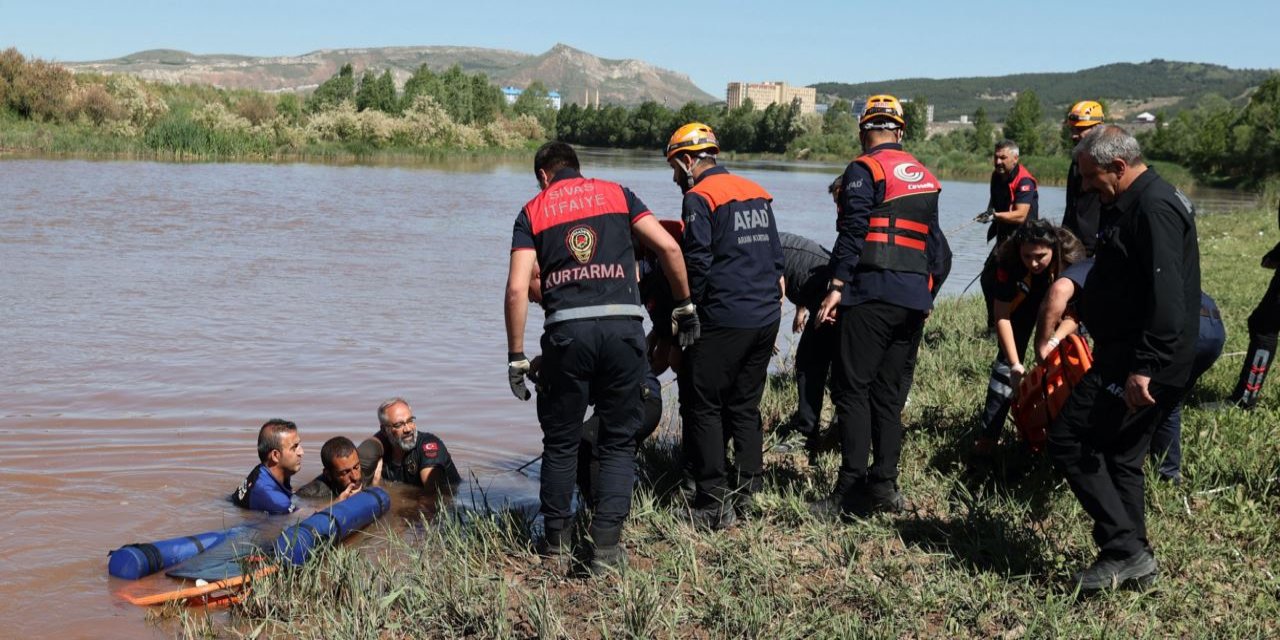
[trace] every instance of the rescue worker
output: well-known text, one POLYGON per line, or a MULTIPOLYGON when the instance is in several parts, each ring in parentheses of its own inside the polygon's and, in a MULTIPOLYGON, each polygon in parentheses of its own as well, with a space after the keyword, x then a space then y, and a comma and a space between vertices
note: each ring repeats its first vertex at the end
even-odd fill
POLYGON ((902 433, 900 415, 908 394, 906 389, 925 318, 932 308, 930 256, 939 256, 938 201, 941 183, 915 158, 901 149, 904 121, 900 101, 889 95, 874 95, 868 100, 859 120, 861 155, 847 166, 844 175, 837 224, 838 235, 832 253, 832 277, 819 311, 819 322, 836 325, 839 332, 839 361, 833 386, 833 398, 841 431, 842 463, 831 495, 810 505, 812 513, 822 517, 879 510, 900 511, 906 507, 897 485, 902 433))
POLYGON ((984 408, 981 415, 981 430, 974 446, 975 457, 986 458, 993 453, 1003 431, 1012 398, 1026 370, 1023 361, 1027 347, 1037 323, 1041 303, 1056 278, 1067 268, 1085 257, 1083 247, 1071 232, 1044 220, 1032 220, 1019 227, 1010 238, 998 247, 996 258, 996 283, 992 291, 998 350, 992 365, 984 408))
POLYGON ((1265 293, 1248 319, 1250 339, 1237 385, 1229 399, 1232 404, 1247 410, 1252 409, 1256 404, 1268 371, 1275 358, 1277 343, 1277 335, 1280 331, 1280 269, 1280 242, 1262 258, 1261 267, 1276 270, 1265 293))
POLYGON ((664 151, 675 182, 683 192, 682 217, 685 226, 682 244, 691 293, 697 306, 702 329, 701 339, 683 354, 679 375, 683 450, 696 489, 690 515, 696 523, 716 531, 731 526, 736 519, 734 501, 743 501, 761 485, 763 436, 759 408, 781 316, 783 256, 771 202, 773 197, 755 182, 732 174, 716 162, 719 145, 712 129, 696 121, 677 128, 664 151), (726 459, 727 440, 734 445, 736 477, 728 478, 726 459))
MULTIPOLYGON (((1078 321, 1079 294, 1092 267, 1093 259, 1088 259, 1069 266, 1053 285, 1043 303, 1037 328, 1036 351, 1040 359, 1047 359, 1052 351, 1062 341, 1082 327, 1078 321)), ((1221 354, 1226 340, 1225 329, 1217 303, 1202 290, 1199 325, 1196 342, 1194 362, 1189 379, 1182 392, 1182 400, 1193 390, 1198 380, 1216 361, 1221 354)), ((1182 405, 1181 399, 1169 416, 1153 433, 1149 455, 1161 479, 1176 483, 1181 483, 1181 446, 1180 442, 1182 405)))
MULTIPOLYGON (((1093 256, 1096 242, 1101 204, 1097 194, 1083 189, 1078 163, 1073 157, 1069 168, 1066 187, 1066 204, 1061 225, 1071 231, 1084 245, 1087 256, 1093 256)), ((1104 122, 1104 114, 1102 105, 1096 101, 1086 100, 1075 103, 1067 113, 1064 124, 1069 130, 1072 143, 1077 144, 1085 133, 1095 126, 1104 122)))
POLYGON ((817 311, 825 294, 827 284, 830 280, 830 251, 810 239, 792 233, 780 233, 779 238, 783 249, 786 298, 796 306, 791 331, 801 335, 796 349, 794 369, 797 392, 797 410, 779 444, 773 450, 784 453, 803 448, 812 459, 818 448, 819 423, 830 370, 838 343, 838 336, 834 327, 819 323, 817 311))
POLYGON ((529 283, 536 264, 541 266, 541 305, 545 311, 541 366, 537 376, 537 412, 544 436, 540 496, 545 535, 538 548, 557 569, 569 566, 572 556, 572 500, 583 420, 589 402, 594 402, 600 421, 598 431, 599 481, 595 489, 595 510, 590 527, 589 571, 596 573, 625 568, 626 556, 620 544, 623 523, 629 511, 634 474, 635 437, 643 415, 641 386, 645 378, 645 344, 632 233, 658 255, 678 304, 671 317, 680 343, 687 346, 698 338, 698 317, 691 301, 679 246, 631 191, 615 183, 582 177, 577 154, 570 145, 552 140, 535 152, 533 168, 541 192, 523 207, 515 220, 504 308, 508 349, 508 379, 512 393, 523 401, 532 397, 525 381, 532 365, 524 353, 524 335, 529 303, 529 283))
POLYGON ((980 283, 987 309, 987 325, 989 329, 994 327, 993 305, 993 292, 996 285, 996 251, 1025 222, 1038 219, 1038 182, 1020 162, 1020 150, 1014 141, 1006 139, 995 144, 993 155, 994 168, 990 182, 988 209, 990 213, 987 241, 996 241, 981 273, 980 283))
POLYGON ((1048 429, 1048 452, 1056 467, 1063 472, 1074 494, 1094 521, 1093 537, 1101 552, 1093 563, 1074 577, 1077 588, 1085 593, 1132 583, 1148 584, 1155 580, 1158 566, 1148 540, 1145 519, 1143 462, 1154 430, 1167 418, 1180 399, 1192 369, 1200 314, 1200 277, 1198 244, 1191 203, 1144 162, 1138 142, 1120 126, 1102 125, 1086 134, 1074 151, 1085 188, 1097 192, 1103 204, 1095 262, 1082 290, 1082 318, 1095 342, 1093 366, 1073 390, 1060 414, 1048 429))
POLYGON ((297 508, 290 478, 300 470, 304 453, 296 423, 274 417, 260 427, 257 438, 257 447, 260 463, 253 468, 238 488, 230 497, 231 501, 241 508, 273 514, 290 514, 297 508))
POLYGON ((376 411, 380 429, 357 448, 361 463, 363 477, 405 483, 431 489, 450 487, 461 482, 461 477, 443 440, 433 433, 417 430, 416 416, 408 402, 399 396, 382 401, 376 411))

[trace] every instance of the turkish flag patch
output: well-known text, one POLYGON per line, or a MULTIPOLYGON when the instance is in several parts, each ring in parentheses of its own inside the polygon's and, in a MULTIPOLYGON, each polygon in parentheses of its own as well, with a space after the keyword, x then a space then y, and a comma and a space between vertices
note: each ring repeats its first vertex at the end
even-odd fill
POLYGON ((424 443, 422 448, 424 452, 427 456, 434 457, 438 454, 439 445, 435 442, 428 442, 424 443))
POLYGON ((1024 192, 1030 191, 1032 186, 1028 185, 1022 185, 1019 190, 1019 191, 1024 192))

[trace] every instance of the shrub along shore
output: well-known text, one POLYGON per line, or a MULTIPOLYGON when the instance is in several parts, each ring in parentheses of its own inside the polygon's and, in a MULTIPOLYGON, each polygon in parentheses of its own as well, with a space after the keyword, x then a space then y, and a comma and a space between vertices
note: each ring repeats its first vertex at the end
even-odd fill
MULTIPOLYGON (((805 506, 828 491, 839 461, 836 452, 825 453, 812 468, 800 454, 766 456, 766 487, 749 505, 750 516, 725 533, 696 530, 682 515, 672 406, 661 432, 641 450, 640 481, 624 538, 632 563, 623 576, 593 580, 565 578, 542 567, 532 549, 533 523, 510 513, 423 523, 406 536, 373 525, 358 544, 336 549, 309 566, 260 579, 247 599, 224 615, 169 609, 154 617, 183 637, 422 637, 747 637, 751 638, 946 637, 1276 637, 1280 630, 1280 403, 1273 388, 1253 414, 1201 406, 1226 397, 1236 378, 1247 336, 1245 320, 1271 275, 1256 265, 1276 234, 1273 200, 1266 210, 1207 216, 1198 220, 1204 289, 1218 300, 1229 330, 1225 353, 1188 399, 1183 425, 1184 483, 1177 487, 1148 477, 1148 526, 1161 567, 1159 583, 1147 592, 1120 591, 1082 602, 1069 589, 1071 573, 1094 557, 1087 516, 1043 456, 1033 456, 1006 439, 989 474, 970 473, 966 462, 994 344, 982 331, 982 299, 973 296, 943 300, 929 321, 904 422, 906 431, 900 482, 913 510, 840 525, 816 521, 805 506)), ((794 408, 794 383, 786 369, 771 378, 761 409, 769 431, 785 421, 794 408)))

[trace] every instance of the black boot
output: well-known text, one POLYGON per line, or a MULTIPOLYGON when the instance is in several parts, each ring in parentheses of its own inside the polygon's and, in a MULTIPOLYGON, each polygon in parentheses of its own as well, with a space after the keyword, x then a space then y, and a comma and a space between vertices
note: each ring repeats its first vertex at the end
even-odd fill
POLYGON ((564 527, 564 522, 545 525, 543 538, 536 543, 536 551, 543 559, 542 563, 544 567, 559 573, 567 573, 572 569, 573 561, 571 537, 573 531, 564 527))
POLYGON ((622 527, 619 525, 615 527, 592 527, 591 536, 593 548, 588 570, 591 575, 600 575, 608 573, 619 573, 625 570, 627 565, 627 555, 620 542, 622 527))
POLYGON ((1276 350, 1277 339, 1276 335, 1253 335, 1245 355, 1237 386, 1230 398, 1230 402, 1246 410, 1251 409, 1256 405, 1260 392, 1276 350))

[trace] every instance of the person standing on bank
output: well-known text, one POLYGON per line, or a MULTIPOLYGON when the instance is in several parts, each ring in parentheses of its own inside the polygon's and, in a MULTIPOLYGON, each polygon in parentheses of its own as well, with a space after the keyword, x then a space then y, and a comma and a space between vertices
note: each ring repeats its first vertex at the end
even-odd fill
POLYGON ((988 209, 992 214, 987 234, 987 241, 996 240, 980 276, 980 284, 986 305, 988 329, 994 328, 993 303, 993 293, 996 286, 996 251, 1025 222, 1038 219, 1038 182, 1020 162, 1020 150, 1014 141, 1006 139, 996 143, 993 155, 994 168, 990 182, 988 209))
POLYGON ((1084 592, 1155 581, 1158 565, 1146 535, 1143 464, 1154 430, 1167 418, 1180 399, 1193 367, 1200 315, 1200 276, 1198 243, 1191 203, 1144 162, 1138 142, 1120 126, 1102 125, 1085 135, 1074 151, 1086 189, 1097 192, 1103 205, 1096 256, 1082 293, 1082 319, 1095 341, 1093 366, 1076 387, 1048 432, 1048 453, 1093 521, 1093 538, 1101 551, 1093 563, 1075 576, 1077 588, 1084 592))
POLYGON ((1248 319, 1250 339, 1236 388, 1228 401, 1244 410, 1251 410, 1256 404, 1268 371, 1276 357, 1277 335, 1280 331, 1280 269, 1280 242, 1262 258, 1261 267, 1275 271, 1266 292, 1248 319))
MULTIPOLYGON (((1069 168, 1066 187, 1066 204, 1061 225, 1071 231, 1082 243, 1088 257, 1093 257, 1095 250, 1101 205, 1097 192, 1084 191, 1078 163, 1073 157, 1069 168)), ((1102 105, 1095 101, 1087 100, 1075 103, 1068 112, 1064 123, 1070 130, 1070 136, 1073 144, 1078 144, 1080 140, 1091 128, 1104 122, 1104 114, 1102 105)))
POLYGON ((900 415, 908 394, 905 388, 926 317, 932 308, 930 257, 942 254, 935 245, 943 235, 937 224, 940 183, 919 161, 902 149, 903 111, 897 99, 887 94, 870 97, 859 120, 862 155, 848 165, 844 174, 828 292, 819 309, 819 321, 837 324, 839 335, 839 366, 835 368, 833 399, 841 432, 842 462, 832 495, 811 505, 811 512, 821 517, 878 510, 899 511, 906 507, 897 485, 902 432, 900 415))
POLYGON ((695 121, 675 130, 665 150, 674 180, 684 194, 681 213, 685 225, 682 245, 690 287, 702 326, 701 339, 684 353, 679 374, 683 451, 696 488, 691 514, 694 522, 717 531, 735 522, 733 498, 744 499, 759 488, 763 465, 763 437, 759 408, 781 316, 784 260, 769 193, 753 181, 732 174, 717 164, 718 142, 711 128, 695 121), (726 442, 733 441, 737 473, 732 484, 727 476, 726 442))
POLYGON ((790 233, 778 233, 783 248, 786 297, 795 307, 791 330, 801 335, 796 349, 794 367, 797 392, 797 411, 773 451, 783 453, 804 449, 812 460, 817 451, 821 412, 831 367, 837 346, 837 336, 834 326, 819 324, 817 311, 826 292, 826 286, 830 279, 830 251, 808 238, 790 233))
POLYGON ((566 143, 552 141, 540 146, 534 157, 534 173, 541 192, 524 206, 515 220, 504 309, 508 349, 508 378, 513 395, 527 401, 531 395, 525 381, 532 365, 524 353, 524 335, 529 302, 529 283, 536 264, 541 267, 541 304, 545 312, 541 365, 537 375, 537 411, 544 437, 540 495, 545 534, 539 550, 558 568, 567 568, 572 557, 571 542, 572 501, 583 421, 588 404, 594 401, 599 422, 596 443, 599 460, 599 481, 595 488, 589 569, 594 573, 625 568, 626 556, 619 543, 624 521, 629 512, 634 475, 635 437, 643 416, 641 385, 645 382, 645 344, 632 233, 657 254, 677 302, 672 318, 680 345, 691 346, 699 335, 698 317, 691 301, 680 247, 631 191, 612 182, 582 177, 576 151, 566 143))

